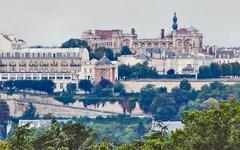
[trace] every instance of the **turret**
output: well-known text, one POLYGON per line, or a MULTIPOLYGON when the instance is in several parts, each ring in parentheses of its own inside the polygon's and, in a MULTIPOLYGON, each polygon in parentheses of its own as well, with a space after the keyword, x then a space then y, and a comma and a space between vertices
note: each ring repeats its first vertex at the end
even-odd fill
POLYGON ((178 28, 177 19, 176 12, 174 14, 173 21, 172 28, 175 32, 178 28))

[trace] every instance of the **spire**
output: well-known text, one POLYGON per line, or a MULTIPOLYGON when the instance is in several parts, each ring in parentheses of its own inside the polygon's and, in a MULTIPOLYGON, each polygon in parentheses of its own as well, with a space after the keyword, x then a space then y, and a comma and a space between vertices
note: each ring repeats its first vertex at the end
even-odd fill
POLYGON ((178 28, 177 19, 176 12, 174 12, 173 21, 172 28, 175 32, 178 28))

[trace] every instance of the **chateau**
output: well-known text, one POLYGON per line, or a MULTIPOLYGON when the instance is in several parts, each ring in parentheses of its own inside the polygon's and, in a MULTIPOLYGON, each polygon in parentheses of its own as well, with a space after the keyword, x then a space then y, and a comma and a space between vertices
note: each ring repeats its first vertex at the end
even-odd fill
POLYGON ((203 47, 203 35, 196 29, 192 27, 188 28, 178 28, 177 19, 176 13, 174 13, 172 28, 172 32, 166 35, 165 34, 165 30, 161 28, 161 33, 160 37, 155 38, 143 39, 138 38, 138 37, 134 28, 131 29, 131 33, 124 33, 123 30, 95 30, 95 34, 91 30, 85 31, 81 37, 82 40, 86 40, 90 46, 91 48, 95 49, 99 47, 104 47, 111 48, 116 53, 121 51, 122 46, 127 46, 135 53, 142 49, 151 48, 167 48, 172 49, 176 52, 181 53, 189 52, 190 53, 198 53, 202 51, 203 47))
POLYGON ((48 79, 54 81, 56 84, 56 91, 61 91, 66 90, 67 83, 77 83, 78 81, 83 79, 90 80, 94 83, 97 83, 103 79, 106 79, 114 83, 118 78, 118 65, 122 64, 133 65, 147 61, 150 67, 156 68, 158 74, 166 74, 170 70, 174 70, 174 74, 197 74, 200 66, 209 65, 213 62, 220 63, 240 62, 239 58, 240 54, 238 50, 232 49, 233 50, 218 49, 215 47, 207 47, 203 48, 203 35, 196 29, 192 27, 188 28, 179 28, 176 13, 174 13, 171 33, 165 35, 165 30, 161 29, 160 37, 155 38, 143 39, 138 38, 137 34, 134 28, 131 29, 131 33, 124 33, 123 30, 118 29, 114 30, 95 30, 94 34, 90 29, 82 34, 81 40, 86 40, 91 48, 94 49, 101 47, 111 48, 115 53, 119 53, 123 46, 128 46, 132 51, 134 55, 123 55, 119 57, 117 61, 111 61, 105 56, 99 60, 94 59, 90 60, 89 55, 89 51, 85 48, 27 48, 25 40, 17 39, 14 35, 0 34, 0 81, 13 80, 35 80, 48 79))

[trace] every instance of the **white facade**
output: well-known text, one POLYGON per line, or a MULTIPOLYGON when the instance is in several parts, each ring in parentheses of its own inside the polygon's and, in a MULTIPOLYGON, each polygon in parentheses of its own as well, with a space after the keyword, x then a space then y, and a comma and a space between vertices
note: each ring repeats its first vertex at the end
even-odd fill
POLYGON ((148 61, 144 59, 133 55, 123 55, 119 57, 118 58, 118 65, 124 64, 132 66, 138 64, 138 63, 142 64, 143 62, 148 61))

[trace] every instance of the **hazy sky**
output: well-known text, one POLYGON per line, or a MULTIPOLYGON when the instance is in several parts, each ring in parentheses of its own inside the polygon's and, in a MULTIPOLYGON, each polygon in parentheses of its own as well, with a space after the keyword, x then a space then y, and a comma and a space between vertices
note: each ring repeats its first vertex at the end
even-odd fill
POLYGON ((165 28, 169 32, 171 29, 173 12, 177 12, 179 27, 186 27, 193 26, 199 29, 204 35, 204 44, 223 46, 240 46, 240 0, 0 0, 0 32, 5 33, 12 33, 27 41, 29 46, 32 45, 43 45, 48 46, 59 45, 70 38, 79 38, 82 34, 83 31, 90 29, 122 29, 130 33, 130 28, 134 27, 136 30, 140 38, 155 37, 160 35, 161 28, 165 28))

